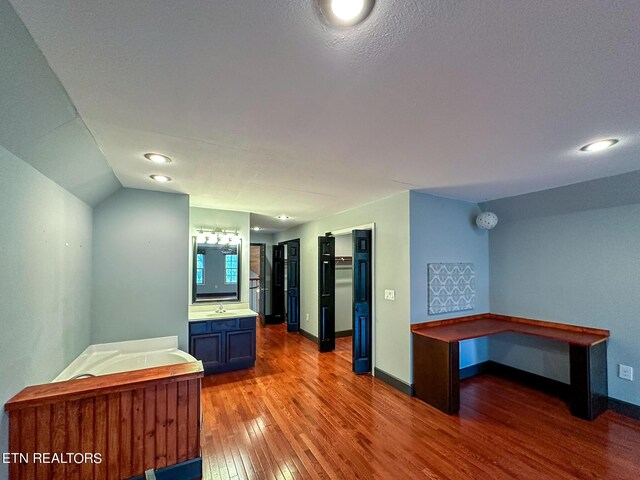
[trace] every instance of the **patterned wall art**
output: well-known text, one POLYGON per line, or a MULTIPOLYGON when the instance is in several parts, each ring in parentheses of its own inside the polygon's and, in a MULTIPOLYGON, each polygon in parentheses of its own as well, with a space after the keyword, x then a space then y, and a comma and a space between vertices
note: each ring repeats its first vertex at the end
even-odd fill
POLYGON ((428 265, 428 314, 433 315, 474 309, 475 303, 475 268, 473 263, 434 263, 428 265))

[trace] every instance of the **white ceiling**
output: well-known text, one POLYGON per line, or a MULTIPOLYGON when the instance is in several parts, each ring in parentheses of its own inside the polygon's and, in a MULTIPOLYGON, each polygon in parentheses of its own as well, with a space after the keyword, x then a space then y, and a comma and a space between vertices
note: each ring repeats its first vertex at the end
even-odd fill
POLYGON ((77 107, 123 186, 189 193, 195 206, 251 211, 269 218, 284 212, 294 217, 296 223, 324 216, 411 188, 472 201, 500 198, 640 169, 640 2, 636 0, 543 0, 466 1, 454 0, 378 1, 370 18, 352 29, 332 29, 319 20, 312 0, 136 0, 11 0, 77 107), (603 135, 622 139, 618 147, 600 154, 579 154, 576 148, 603 135), (173 164, 157 169, 140 155, 149 150, 171 155, 173 164), (175 179, 167 187, 154 184, 147 175, 160 171, 175 179))

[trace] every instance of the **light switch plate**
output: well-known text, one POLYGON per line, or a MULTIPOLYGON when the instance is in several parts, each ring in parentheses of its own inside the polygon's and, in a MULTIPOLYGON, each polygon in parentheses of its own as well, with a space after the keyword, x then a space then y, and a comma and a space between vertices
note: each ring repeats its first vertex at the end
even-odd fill
POLYGON ((395 290, 385 289, 385 297, 383 297, 387 300, 395 300, 395 290))
POLYGON ((631 381, 633 381, 633 367, 620 364, 619 365, 619 371, 618 376, 623 379, 631 381))

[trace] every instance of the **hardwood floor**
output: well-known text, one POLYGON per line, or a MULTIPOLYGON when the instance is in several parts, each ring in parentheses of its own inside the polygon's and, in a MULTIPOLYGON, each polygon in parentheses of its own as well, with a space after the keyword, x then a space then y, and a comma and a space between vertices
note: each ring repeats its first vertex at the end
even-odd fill
POLYGON ((637 478, 640 471, 640 422, 610 411, 591 422, 572 417, 567 406, 562 400, 500 378, 485 375, 462 382, 459 415, 448 416, 416 399, 402 394, 370 376, 357 376, 351 373, 351 337, 336 339, 336 352, 319 354, 315 344, 299 335, 286 333, 283 324, 258 329, 258 357, 255 369, 206 377, 203 384, 203 404, 204 422, 202 434, 204 479, 266 478, 395 479, 564 479, 587 478, 626 479, 637 478))

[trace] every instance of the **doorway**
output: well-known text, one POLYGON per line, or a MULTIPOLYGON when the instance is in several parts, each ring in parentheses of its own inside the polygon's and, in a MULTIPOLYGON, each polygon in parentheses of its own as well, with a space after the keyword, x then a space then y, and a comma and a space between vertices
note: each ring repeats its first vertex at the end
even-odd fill
POLYGON ((266 288, 266 244, 250 243, 250 265, 249 288, 249 308, 258 313, 261 322, 264 326, 266 317, 266 298, 265 294, 266 288))
POLYGON ((374 304, 373 287, 374 271, 373 252, 374 224, 333 232, 329 232, 324 236, 318 238, 318 272, 319 276, 318 289, 318 345, 321 352, 334 351, 336 343, 335 339, 346 336, 352 336, 352 368, 355 373, 369 373, 373 371, 374 357, 374 304))
POLYGON ((272 297, 272 312, 275 324, 286 322, 288 332, 299 332, 300 322, 300 238, 283 242, 273 246, 272 297))

